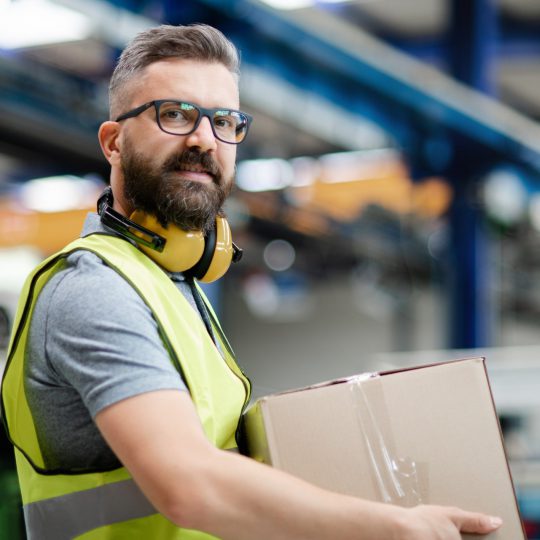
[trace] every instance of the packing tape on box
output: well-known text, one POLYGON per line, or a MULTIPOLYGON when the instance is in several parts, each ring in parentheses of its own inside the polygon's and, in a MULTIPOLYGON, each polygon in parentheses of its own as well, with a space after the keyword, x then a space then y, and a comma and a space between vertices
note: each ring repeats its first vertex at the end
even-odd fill
POLYGON ((421 473, 425 468, 420 466, 411 457, 401 456, 396 452, 392 437, 390 418, 387 410, 381 378, 378 374, 365 374, 350 380, 352 408, 355 412, 371 464, 372 479, 377 487, 382 501, 403 506, 414 506, 426 502, 422 492, 426 489, 427 484, 421 473))

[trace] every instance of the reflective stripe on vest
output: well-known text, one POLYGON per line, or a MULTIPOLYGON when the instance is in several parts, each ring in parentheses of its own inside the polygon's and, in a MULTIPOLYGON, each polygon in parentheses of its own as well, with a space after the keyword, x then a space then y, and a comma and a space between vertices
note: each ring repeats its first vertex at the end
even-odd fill
MULTIPOLYGON (((49 278, 64 267, 65 258, 79 248, 93 252, 131 284, 151 310, 157 322, 160 334, 175 366, 181 370, 208 438, 217 447, 227 449, 235 446, 234 435, 240 416, 250 397, 250 384, 235 362, 233 354, 210 307, 213 327, 224 352, 224 359, 212 341, 201 319, 167 275, 153 262, 125 240, 101 234, 95 234, 73 242, 58 254, 44 261, 28 279, 21 297, 2 385, 2 399, 3 419, 11 439, 20 451, 16 450, 17 465, 29 535, 44 539, 44 531, 59 528, 58 514, 63 512, 63 527, 84 539, 139 538, 200 540, 213 538, 202 532, 180 530, 154 511, 141 493, 134 490, 128 498, 114 495, 116 505, 92 505, 94 494, 114 494, 116 489, 135 488, 125 468, 109 472, 91 472, 47 471, 38 441, 32 415, 25 396, 23 379, 25 350, 29 323, 37 295, 49 278)), ((65 537, 51 534, 56 538, 65 537)))
POLYGON ((133 480, 126 480, 90 489, 34 502, 24 506, 24 513, 27 530, 37 539, 42 540, 69 540, 98 527, 115 523, 148 516, 156 513, 155 509, 143 494, 133 480), (76 520, 69 518, 76 515, 76 520))

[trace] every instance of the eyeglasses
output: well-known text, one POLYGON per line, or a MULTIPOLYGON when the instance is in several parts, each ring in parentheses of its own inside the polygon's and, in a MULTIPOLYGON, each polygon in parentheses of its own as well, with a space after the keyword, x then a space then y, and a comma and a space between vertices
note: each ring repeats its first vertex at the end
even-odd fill
POLYGON ((189 135, 197 129, 203 117, 207 117, 210 121, 213 133, 218 140, 230 144, 238 144, 245 140, 252 117, 244 112, 223 108, 205 108, 191 103, 174 100, 153 100, 118 116, 116 122, 137 116, 154 105, 156 113, 156 120, 160 129, 166 133, 174 135, 189 135))

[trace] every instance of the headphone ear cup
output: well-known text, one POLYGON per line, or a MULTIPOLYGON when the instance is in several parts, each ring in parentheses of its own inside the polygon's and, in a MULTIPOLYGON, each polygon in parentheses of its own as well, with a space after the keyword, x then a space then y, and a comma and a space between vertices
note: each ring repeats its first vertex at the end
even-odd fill
POLYGON ((155 216, 136 210, 131 215, 129 219, 123 218, 126 222, 119 231, 114 223, 109 224, 122 235, 138 242, 140 249, 149 257, 165 269, 171 272, 184 272, 186 275, 208 283, 216 280, 223 276, 230 266, 234 255, 234 249, 230 227, 225 218, 217 217, 215 227, 206 236, 200 231, 185 231, 170 223, 165 229, 159 222, 155 216), (147 241, 148 234, 155 234, 161 241, 161 245, 157 247, 147 241))
MULTIPOLYGON (((166 229, 161 225, 155 216, 136 210, 130 215, 130 220, 162 236, 166 241, 163 250, 160 252, 144 245, 139 246, 144 253, 168 271, 173 272, 183 272, 190 269, 196 265, 203 255, 205 248, 205 239, 202 231, 185 231, 170 223, 166 229)), ((137 235, 137 231, 133 231, 137 235)))
POLYGON ((209 283, 221 278, 227 271, 231 264, 234 252, 232 240, 232 235, 230 227, 226 219, 218 216, 216 220, 215 228, 205 237, 205 248, 199 263, 189 271, 189 275, 193 276, 202 282, 209 283))

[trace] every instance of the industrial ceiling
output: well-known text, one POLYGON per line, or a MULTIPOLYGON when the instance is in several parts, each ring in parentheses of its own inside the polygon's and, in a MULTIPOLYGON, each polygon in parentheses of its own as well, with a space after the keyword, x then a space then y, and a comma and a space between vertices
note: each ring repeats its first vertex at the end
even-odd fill
MULTIPOLYGON (((0 180, 23 179, 34 172, 29 163, 47 168, 64 168, 70 172, 87 171, 90 167, 106 174, 95 137, 95 128, 106 116, 106 85, 116 56, 123 45, 135 32, 159 22, 186 23, 200 21, 223 26, 224 31, 233 30, 233 39, 238 37, 244 58, 243 105, 256 117, 249 143, 242 148, 240 157, 286 157, 318 154, 331 151, 386 146, 394 134, 380 131, 376 117, 360 122, 361 110, 352 115, 345 109, 335 88, 339 83, 341 92, 355 92, 354 81, 349 81, 350 73, 344 73, 341 82, 325 85, 306 73, 291 84, 284 69, 272 69, 272 64, 290 54, 291 42, 284 48, 277 20, 289 20, 303 25, 322 40, 352 39, 350 47, 371 47, 365 36, 373 36, 408 56, 444 72, 448 67, 448 36, 450 20, 450 0, 359 0, 339 3, 315 2, 312 6, 287 10, 272 9, 261 2, 207 2, 195 0, 177 3, 160 0, 128 0, 109 2, 102 0, 2 0, 0 4, 0 35, 6 35, 6 24, 21 35, 21 28, 45 25, 62 30, 54 8, 67 8, 86 17, 86 28, 78 39, 25 46, 0 45, 0 151, 4 156, 0 168, 4 173, 0 180), (317 105, 321 100, 335 110, 335 128, 322 134, 313 129, 307 114, 298 115, 298 103, 317 105), (4 15, 23 4, 29 4, 37 20, 27 15, 17 22, 4 15), (276 18, 254 24, 252 18, 266 11, 276 18), (268 55, 264 48, 272 48, 272 56, 268 55), (258 10, 253 13, 247 9, 249 5, 258 10)), ((533 120, 540 116, 540 94, 536 91, 540 82, 540 7, 536 0, 500 0, 493 5, 497 20, 497 33, 490 44, 493 50, 490 68, 493 96, 533 120)), ((373 48, 372 61, 387 62, 388 47, 373 48)), ((305 55, 299 39, 297 60, 298 72, 304 69, 305 55)), ((330 75, 340 75, 340 66, 330 75)))

